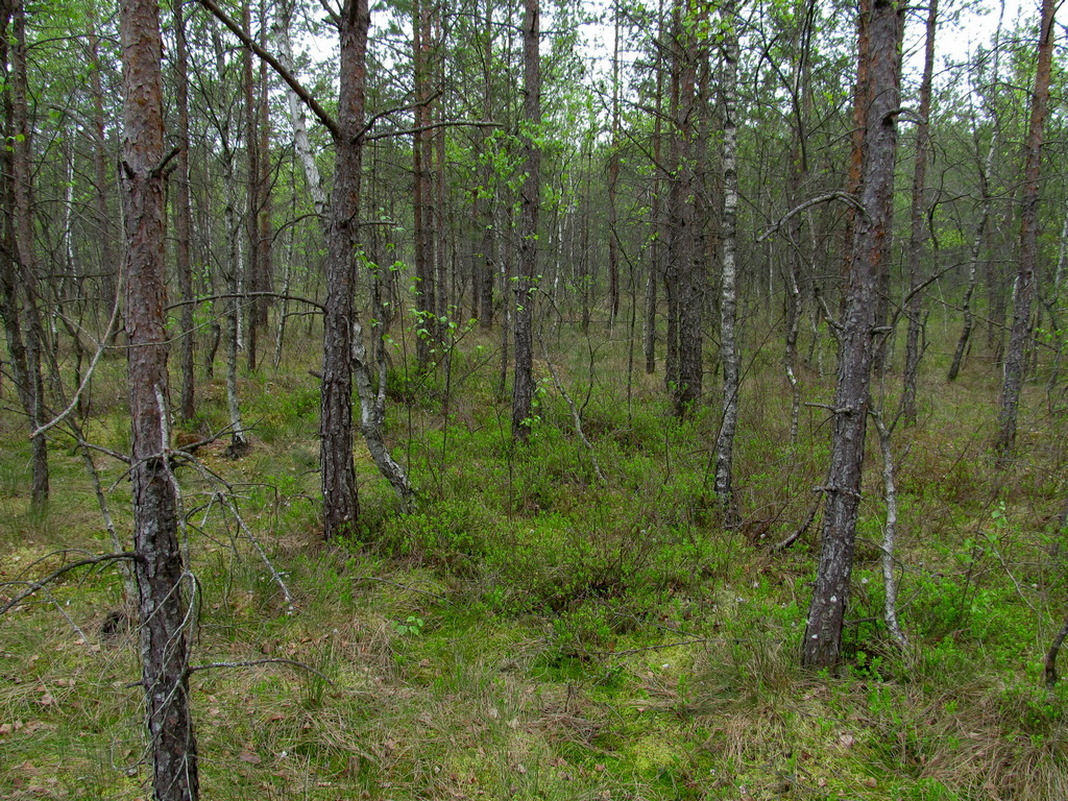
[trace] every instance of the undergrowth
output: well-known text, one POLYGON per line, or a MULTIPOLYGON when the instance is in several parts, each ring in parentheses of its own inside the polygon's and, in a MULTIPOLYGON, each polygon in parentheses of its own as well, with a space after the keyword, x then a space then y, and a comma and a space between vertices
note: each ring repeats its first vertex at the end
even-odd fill
MULTIPOLYGON (((242 397, 254 447, 240 462, 226 459, 224 443, 197 452, 205 471, 179 467, 190 559, 197 586, 192 687, 205 799, 328 799, 864 799, 868 801, 1061 801, 1068 796, 1068 744, 1064 689, 1041 689, 1041 659, 1068 602, 1065 547, 1057 521, 1064 493, 1061 449, 1036 446, 1006 473, 994 473, 988 457, 987 382, 927 383, 921 423, 895 435, 901 519, 895 565, 907 649, 897 646, 882 623, 881 504, 877 450, 870 452, 846 639, 847 663, 837 675, 804 672, 798 654, 816 558, 819 520, 809 521, 826 468, 830 378, 804 373, 805 407, 797 440, 789 441, 789 392, 775 359, 762 356, 744 385, 735 465, 743 526, 724 530, 717 519, 710 452, 720 417, 713 402, 682 422, 671 417, 658 376, 633 375, 627 386, 623 342, 598 348, 593 372, 580 334, 552 366, 579 409, 592 452, 574 429, 571 410, 540 364, 541 388, 528 446, 512 444, 507 403, 499 398, 495 342, 474 331, 448 361, 424 376, 398 356, 388 377, 388 441, 419 489, 416 507, 405 514, 362 448, 355 455, 361 491, 361 525, 347 542, 322 543, 318 521, 317 390, 306 351, 242 379, 242 397), (253 543, 232 514, 225 493, 255 538, 253 543), (278 579, 291 591, 296 612, 290 613, 278 579)), ((0 665, 0 792, 6 798, 138 799, 148 792, 134 628, 114 566, 71 572, 4 618, 0 665)), ((75 557, 112 550, 79 457, 58 436, 52 446, 53 503, 44 517, 28 512, 28 450, 20 420, 0 418, 1 595, 75 557)), ((85 426, 98 444, 120 451, 129 442, 120 400, 104 396, 85 426)), ((129 530, 129 501, 123 466, 95 454, 120 533, 129 530)), ((203 436, 225 428, 225 394, 219 381, 201 386, 199 417, 187 433, 203 436)), ((97 383, 122 382, 122 364, 104 362, 97 383)), ((1059 418, 1046 417, 1045 438, 1063 440, 1059 418)))

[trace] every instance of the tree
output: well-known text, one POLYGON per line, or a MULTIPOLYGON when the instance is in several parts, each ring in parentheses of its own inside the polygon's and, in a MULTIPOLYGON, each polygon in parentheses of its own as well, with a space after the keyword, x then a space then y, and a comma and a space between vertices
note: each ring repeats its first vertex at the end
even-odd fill
POLYGON ((416 101, 412 143, 413 165, 413 240, 416 273, 415 280, 415 292, 417 321, 416 349, 418 370, 424 373, 430 364, 431 351, 438 342, 439 325, 436 313, 438 294, 444 288, 438 286, 436 265, 438 256, 434 226, 434 197, 431 173, 434 159, 433 134, 431 123, 434 98, 432 83, 433 64, 432 19, 434 12, 431 0, 414 0, 412 5, 413 51, 413 70, 416 101))
POLYGON ((1006 354, 998 420, 999 429, 995 443, 999 465, 1004 467, 1015 448, 1019 400, 1024 377, 1026 349, 1030 338, 1032 306, 1035 292, 1035 274, 1038 258, 1038 213, 1041 184, 1041 152, 1050 96, 1054 34, 1054 0, 1042 0, 1037 61, 1028 132, 1025 149, 1024 180, 1021 199, 1021 224, 1018 272, 1016 280, 1014 312, 1008 350, 1006 354))
POLYGON ((663 277, 668 306, 667 346, 665 380, 671 395, 676 416, 686 416, 701 395, 703 372, 703 329, 705 296, 704 249, 699 230, 705 223, 695 208, 701 192, 698 173, 701 167, 700 124, 705 120, 707 108, 697 76, 702 63, 707 63, 707 52, 700 39, 707 38, 707 5, 699 2, 694 9, 687 0, 676 0, 672 19, 671 67, 671 113, 673 128, 669 149, 670 187, 666 211, 667 233, 667 266, 663 277))
POLYGON ((1 160, 4 178, 4 253, 0 267, 0 300, 17 392, 30 425, 32 473, 31 508, 39 512, 45 509, 49 496, 48 442, 40 427, 45 421, 46 405, 43 371, 46 345, 44 327, 41 320, 37 257, 34 234, 33 199, 32 131, 29 118, 27 65, 26 10, 22 0, 8 0, 0 9, 0 49, 5 70, 3 96, 6 143, 1 160))
MULTIPOLYGON (((414 494, 405 470, 390 455, 382 439, 385 396, 384 362, 380 362, 380 386, 374 395, 355 307, 354 293, 360 253, 360 189, 365 128, 364 119, 367 68, 366 61, 370 14, 366 0, 348 0, 330 17, 339 32, 341 77, 336 117, 328 113, 285 66, 211 0, 199 2, 237 36, 241 43, 265 62, 287 83, 289 89, 330 132, 336 154, 334 183, 329 204, 323 205, 318 171, 299 114, 291 114, 296 146, 317 211, 326 215, 321 218, 327 243, 326 298, 322 308, 324 320, 322 385, 320 395, 320 467, 323 502, 324 537, 329 540, 353 532, 360 513, 352 451, 354 439, 352 412, 353 373, 360 373, 355 385, 362 405, 363 432, 380 473, 388 479, 404 503, 414 494)), ((288 26, 282 32, 284 60, 289 61, 288 26)))
POLYGON ((514 320, 514 369, 512 403, 512 439, 525 442, 529 436, 534 394, 533 361, 533 309, 537 287, 536 278, 538 218, 540 202, 540 146, 536 141, 541 123, 541 82, 539 49, 540 35, 539 0, 525 0, 523 27, 524 98, 522 130, 522 146, 525 175, 521 191, 520 247, 519 268, 515 291, 516 302, 514 320))
POLYGON ((176 45, 175 57, 178 146, 179 150, 175 192, 176 264, 178 283, 183 304, 180 317, 181 335, 181 370, 180 417, 188 423, 196 415, 195 398, 195 340, 192 269, 190 247, 192 236, 192 210, 190 196, 190 176, 189 153, 190 147, 188 81, 189 67, 184 8, 186 0, 173 0, 173 9, 176 45))
POLYGON ((178 539, 176 482, 168 461, 169 408, 165 319, 164 248, 164 179, 167 166, 164 155, 161 71, 162 44, 156 0, 126 0, 120 4, 120 28, 123 51, 124 135, 121 169, 127 245, 125 265, 126 277, 128 356, 128 388, 132 430, 131 482, 133 490, 135 573, 138 589, 142 674, 146 719, 153 765, 153 793, 156 801, 192 801, 198 797, 197 749, 188 699, 188 643, 186 631, 190 613, 182 587, 187 578, 178 539))
POLYGON ((908 321, 902 403, 902 415, 906 424, 914 424, 916 419, 916 387, 921 356, 920 339, 922 320, 921 264, 926 242, 925 226, 927 209, 926 172, 930 142, 930 120, 936 32, 938 17, 938 0, 930 0, 926 28, 924 65, 920 88, 919 117, 916 133, 908 253, 908 271, 909 287, 906 302, 906 313, 908 321))
POLYGON ((837 384, 832 414, 831 460, 827 481, 820 555, 802 651, 802 664, 811 667, 834 667, 840 659, 844 616, 848 601, 861 485, 871 372, 880 334, 877 330, 878 293, 887 264, 891 233, 894 168, 897 141, 896 122, 899 106, 900 49, 905 7, 890 0, 872 0, 870 18, 860 26, 870 37, 858 73, 865 78, 862 95, 868 98, 864 118, 864 136, 859 204, 862 212, 856 216, 853 250, 842 316, 838 329, 839 347, 837 384))
POLYGON ((739 524, 739 515, 733 489, 733 445, 737 425, 740 372, 736 332, 737 302, 737 288, 736 243, 738 195, 737 158, 737 77, 739 50, 736 26, 734 0, 727 0, 722 8, 724 30, 723 119, 723 142, 722 155, 724 179, 724 205, 721 238, 721 292, 720 315, 721 348, 723 371, 722 402, 722 419, 716 445, 715 489, 724 524, 732 528, 739 524))

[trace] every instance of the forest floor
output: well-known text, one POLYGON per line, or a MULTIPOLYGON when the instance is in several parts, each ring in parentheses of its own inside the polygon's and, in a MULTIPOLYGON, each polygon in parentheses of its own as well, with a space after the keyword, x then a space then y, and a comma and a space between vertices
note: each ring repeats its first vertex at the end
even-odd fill
MULTIPOLYGON (((681 422, 671 418, 660 375, 644 376, 637 353, 629 370, 625 331, 609 341, 599 329, 596 343, 572 332, 548 344, 560 363, 538 362, 539 401, 528 447, 511 444, 508 401, 499 397, 497 343, 473 331, 425 378, 406 372, 400 354, 390 378, 389 441, 420 491, 415 511, 405 515, 360 443, 356 453, 362 508, 361 533, 350 541, 323 543, 319 526, 315 336, 241 382, 243 413, 252 430, 253 450, 239 461, 225 458, 225 442, 199 450, 200 468, 180 467, 190 568, 196 579, 193 664, 243 663, 195 671, 191 683, 204 799, 794 799, 837 801, 1064 801, 1068 796, 1066 693, 1042 688, 1042 659, 1068 608, 1064 520, 1068 454, 1063 397, 1048 395, 1043 376, 1028 387, 1017 462, 998 473, 990 456, 998 388, 995 369, 974 357, 957 383, 944 382, 946 355, 933 346, 925 356, 919 425, 894 432, 900 515, 895 571, 907 648, 898 647, 884 627, 880 541, 885 512, 877 444, 872 431, 843 668, 835 675, 801 670, 798 655, 817 554, 818 518, 789 549, 773 548, 809 520, 826 467, 833 375, 805 371, 799 435, 790 441, 790 390, 772 345, 747 350, 735 470, 743 528, 727 532, 717 525, 711 484, 718 403, 681 422), (561 385, 580 411, 592 452, 577 437, 561 385), (290 610, 272 568, 293 596, 290 610)), ((9 799, 138 799, 148 797, 135 637, 127 622, 121 578, 113 565, 73 571, 8 614, 0 626, 0 796, 9 799)), ((7 410, 0 417, 0 582, 32 581, 67 561, 112 550, 81 457, 58 434, 51 451, 53 501, 44 516, 28 512, 28 453, 24 422, 7 410)), ((129 445, 122 360, 102 362, 85 425, 88 440, 122 452, 129 445)), ((120 535, 129 531, 129 486, 121 466, 95 454, 120 535)), ((200 420, 189 436, 221 431, 227 423, 222 374, 199 387, 200 420)), ((885 407, 895 409, 899 377, 886 375, 885 407)), ((10 386, 2 387, 3 407, 16 406, 10 386)))

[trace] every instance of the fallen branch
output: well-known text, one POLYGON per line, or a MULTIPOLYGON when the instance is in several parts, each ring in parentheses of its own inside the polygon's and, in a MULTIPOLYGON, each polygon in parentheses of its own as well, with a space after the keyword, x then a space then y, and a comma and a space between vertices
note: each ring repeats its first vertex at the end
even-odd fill
POLYGON ((80 567, 91 566, 113 561, 129 559, 134 560, 138 556, 133 552, 121 552, 108 554, 80 560, 63 566, 45 578, 34 581, 15 581, 1 582, 0 586, 22 585, 28 587, 0 606, 0 615, 4 614, 19 604, 28 597, 45 588, 69 572, 80 567))
POLYGON ((191 674, 209 669, 230 668, 240 668, 251 667, 266 664, 284 664, 300 668, 317 676, 332 686, 337 686, 335 682, 320 671, 304 663, 294 660, 282 658, 265 658, 253 660, 229 662, 217 662, 189 667, 187 672, 191 674))

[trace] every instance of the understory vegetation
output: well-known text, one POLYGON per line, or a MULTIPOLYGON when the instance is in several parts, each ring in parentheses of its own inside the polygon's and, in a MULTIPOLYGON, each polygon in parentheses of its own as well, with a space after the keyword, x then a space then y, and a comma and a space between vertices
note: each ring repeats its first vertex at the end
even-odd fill
MULTIPOLYGON (((1063 685, 1047 693, 1041 663, 1068 605, 1064 539, 1065 461, 1064 399, 1039 375, 1026 387, 1017 459, 1003 471, 993 467, 997 377, 977 352, 956 383, 943 382, 954 336, 933 320, 920 388, 919 424, 894 433, 900 515, 896 557, 900 618, 909 646, 899 648, 884 625, 880 542, 885 514, 877 440, 870 439, 843 669, 835 675, 802 670, 799 652, 817 554, 818 518, 811 520, 825 474, 834 376, 817 370, 819 349, 831 365, 833 342, 826 334, 801 378, 804 401, 797 440, 790 439, 790 393, 775 340, 746 342, 736 472, 742 527, 724 531, 716 517, 711 454, 719 423, 716 404, 702 405, 688 420, 674 418, 660 375, 646 375, 630 360, 625 326, 605 332, 595 320, 596 337, 566 327, 547 334, 534 368, 540 387, 528 445, 513 443, 508 398, 500 395, 498 336, 471 330, 421 377, 396 349, 389 378, 388 442, 419 490, 407 514, 359 442, 356 453, 362 511, 358 536, 327 544, 321 538, 315 334, 290 339, 279 367, 263 364, 239 385, 253 444, 245 458, 228 459, 223 441, 198 448, 195 462, 178 458, 189 569, 195 577, 191 686, 205 799, 864 799, 868 801, 1061 801, 1068 796, 1068 742, 1063 685), (562 387, 579 412, 591 451, 578 435, 562 387)), ((0 664, 0 795, 6 798, 145 799, 145 739, 136 640, 115 562, 71 571, 5 615, 0 664)), ((0 594, 10 596, 64 564, 113 550, 79 452, 54 441, 50 506, 38 516, 29 507, 29 449, 23 420, 0 415, 0 594)), ((121 358, 99 365, 83 427, 87 441, 124 453, 129 439, 121 358)), ((226 389, 221 379, 202 384, 198 425, 173 436, 190 443, 227 427, 226 389)), ((130 530, 126 466, 95 453, 119 533, 130 530)), ((890 370, 880 385, 881 405, 892 417, 901 378, 890 370)))

